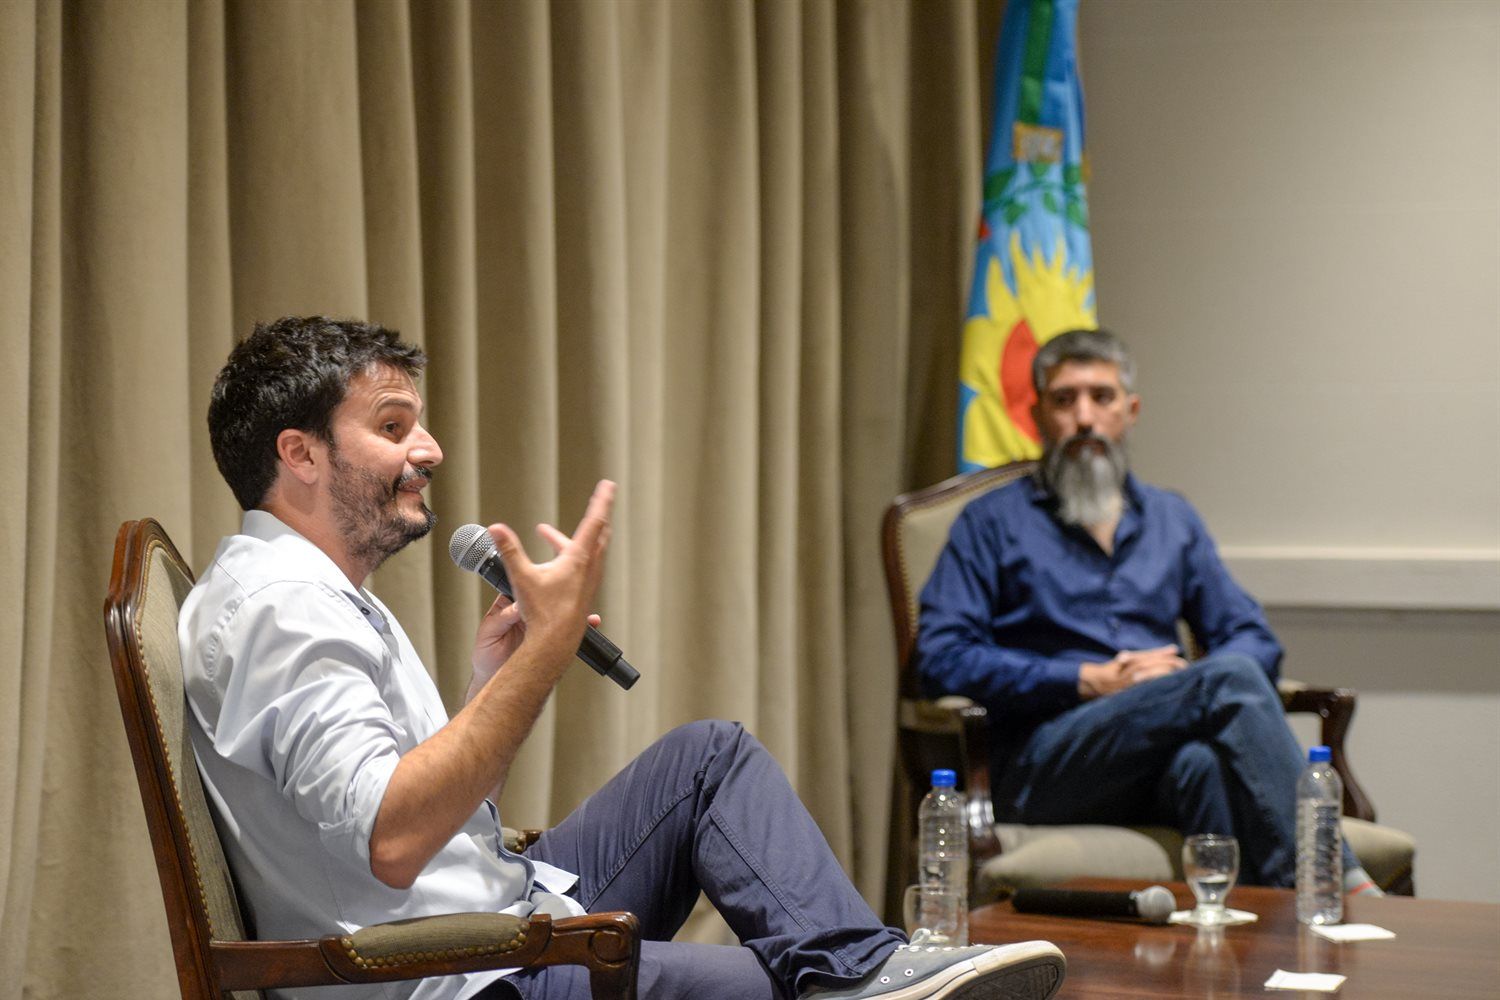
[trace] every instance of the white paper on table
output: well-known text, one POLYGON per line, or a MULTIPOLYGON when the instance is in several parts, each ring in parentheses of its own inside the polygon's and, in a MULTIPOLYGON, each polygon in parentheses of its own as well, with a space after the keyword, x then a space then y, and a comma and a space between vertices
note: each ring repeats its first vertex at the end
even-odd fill
POLYGON ((1386 940, 1396 938, 1395 932, 1372 924, 1339 924, 1337 925, 1315 925, 1310 928, 1313 933, 1329 940, 1342 943, 1347 942, 1373 940, 1386 940))
POLYGON ((1345 975, 1314 973, 1296 973, 1278 969, 1264 984, 1266 989, 1290 990, 1324 992, 1337 992, 1346 979, 1345 975))

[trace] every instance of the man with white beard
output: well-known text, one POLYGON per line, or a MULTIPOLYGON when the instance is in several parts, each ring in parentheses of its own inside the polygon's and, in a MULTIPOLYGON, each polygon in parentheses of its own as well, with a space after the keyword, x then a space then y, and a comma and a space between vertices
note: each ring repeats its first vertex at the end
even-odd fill
MULTIPOLYGON (((1000 820, 1033 824, 1099 823, 1168 825, 1184 833, 1232 833, 1240 839, 1244 882, 1289 887, 1294 880, 1295 784, 1305 759, 1286 722, 1276 688, 1282 651, 1257 603, 1232 580, 1199 516, 1183 497, 1140 482, 1131 476, 1124 442, 1140 411, 1132 361, 1123 342, 1109 332, 1080 330, 1062 334, 1043 344, 1032 366, 1038 401, 1032 411, 1045 448, 1036 474, 975 499, 960 515, 922 596, 917 665, 929 695, 962 694, 988 707, 998 737, 991 762, 994 805, 1000 820), (1190 663, 1177 644, 1177 621, 1185 620, 1207 653, 1190 663)), ((1345 844, 1345 890, 1378 892, 1345 844)))

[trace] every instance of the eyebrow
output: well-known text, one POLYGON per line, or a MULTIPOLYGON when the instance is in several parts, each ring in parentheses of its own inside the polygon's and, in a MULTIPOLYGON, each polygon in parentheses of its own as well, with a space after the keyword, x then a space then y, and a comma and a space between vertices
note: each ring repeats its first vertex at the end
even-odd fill
POLYGON ((1123 391, 1123 387, 1116 384, 1099 382, 1101 383, 1089 383, 1074 385, 1048 387, 1045 391, 1050 393, 1055 392, 1064 392, 1095 391, 1103 389, 1113 391, 1123 391))
POLYGON ((421 406, 405 396, 399 395, 388 395, 376 399, 370 411, 372 415, 378 414, 390 407, 395 407, 419 415, 421 411, 421 406))

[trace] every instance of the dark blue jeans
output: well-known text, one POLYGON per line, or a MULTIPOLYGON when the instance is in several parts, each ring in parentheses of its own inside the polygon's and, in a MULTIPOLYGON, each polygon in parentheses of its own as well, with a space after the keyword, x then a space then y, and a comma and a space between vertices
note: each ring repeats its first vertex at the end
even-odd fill
MULTIPOLYGON (((1175 827, 1185 835, 1212 832, 1234 834, 1240 842, 1242 882, 1274 886, 1293 885, 1295 852, 1295 785, 1306 761, 1286 721, 1278 693, 1259 664, 1243 655, 1223 654, 1204 658, 1186 669, 1083 704, 1039 725, 997 775, 993 798, 1002 820, 1032 824, 1102 823, 1126 825, 1157 824, 1175 827)), ((1346 845, 1345 865, 1355 863, 1346 845)))
MULTIPOLYGON (((588 911, 629 910, 639 918, 644 936, 640 981, 642 998, 724 998, 766 1000, 794 997, 812 985, 848 982, 876 968, 905 938, 881 923, 849 881, 821 833, 769 752, 737 723, 699 722, 677 728, 656 742, 528 850, 527 854, 580 875, 573 894, 588 911), (741 947, 671 943, 702 891, 741 941, 741 947)), ((510 980, 526 1000, 555 1000, 589 997, 587 973, 580 967, 564 966, 517 974, 510 980)))

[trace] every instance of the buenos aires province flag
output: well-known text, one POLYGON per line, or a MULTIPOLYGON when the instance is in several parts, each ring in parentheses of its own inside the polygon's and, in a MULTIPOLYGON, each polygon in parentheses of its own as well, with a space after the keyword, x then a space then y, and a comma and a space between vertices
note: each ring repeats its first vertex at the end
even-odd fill
POLYGON ((1003 21, 996 66, 994 126, 986 162, 982 216, 960 357, 959 471, 970 471, 1040 455, 1039 435, 1031 412, 1035 400, 1030 367, 1039 346, 1061 332, 1097 326, 1085 182, 1084 111, 1075 50, 1077 0, 1009 0, 1003 21))

